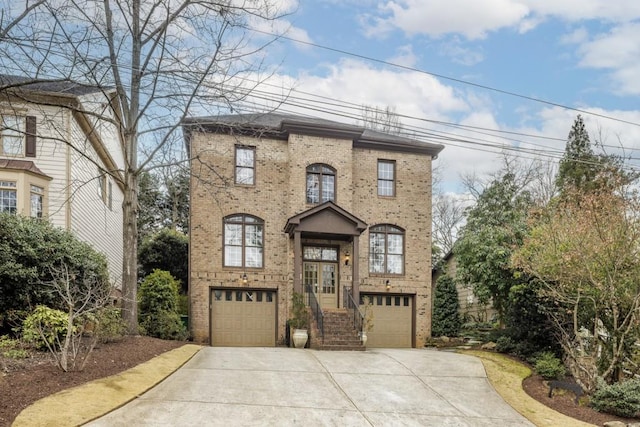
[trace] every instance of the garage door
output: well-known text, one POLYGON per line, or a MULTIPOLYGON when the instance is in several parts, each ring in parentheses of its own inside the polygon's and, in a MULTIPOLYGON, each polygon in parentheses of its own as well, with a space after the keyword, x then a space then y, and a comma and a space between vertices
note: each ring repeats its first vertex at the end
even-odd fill
POLYGON ((372 305, 373 315, 373 329, 367 333, 368 340, 366 344, 368 348, 411 348, 412 344, 413 330, 412 326, 413 310, 413 296, 399 295, 370 295, 364 294, 363 297, 368 297, 372 305))
POLYGON ((275 346, 276 340, 276 292, 271 290, 235 290, 213 289, 212 293, 211 316, 211 342, 213 346, 275 346))

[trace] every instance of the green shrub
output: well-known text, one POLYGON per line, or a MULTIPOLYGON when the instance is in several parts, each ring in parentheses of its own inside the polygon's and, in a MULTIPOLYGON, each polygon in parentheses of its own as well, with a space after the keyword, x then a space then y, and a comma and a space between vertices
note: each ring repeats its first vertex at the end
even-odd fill
POLYGON ((98 323, 98 329, 94 332, 98 333, 99 341, 103 343, 113 342, 122 338, 127 333, 127 325, 121 315, 121 310, 115 307, 106 307, 100 310, 96 316, 98 323))
POLYGON ((509 336, 503 335, 496 340, 496 346, 495 348, 497 352, 504 353, 512 353, 516 346, 516 344, 509 336))
POLYGON ((188 281, 188 238, 185 234, 171 229, 166 228, 144 239, 139 248, 138 256, 140 271, 140 276, 144 277, 150 274, 155 270, 162 270, 167 271, 180 282, 179 287, 184 295, 187 291, 188 281))
POLYGON ((140 325, 143 330, 147 335, 162 339, 171 340, 184 340, 188 338, 188 334, 180 318, 178 313, 167 311, 160 311, 149 315, 144 318, 140 325))
POLYGON ((40 305, 24 320, 22 331, 24 340, 39 349, 53 348, 57 348, 66 335, 68 323, 68 314, 61 311, 40 305))
POLYGON ((187 338, 187 333, 181 321, 177 311, 178 297, 178 283, 169 272, 160 270, 154 270, 151 274, 146 277, 140 287, 139 298, 139 323, 147 335, 164 339, 174 339, 181 340, 187 338))
POLYGON ((601 381, 591 399, 591 406, 598 411, 603 412, 622 417, 632 418, 640 416, 640 379, 633 379, 608 385, 601 381))
POLYGON ((536 372, 545 379, 549 380, 552 379, 560 379, 566 375, 566 368, 560 359, 556 357, 554 353, 550 352, 543 352, 536 358, 534 367, 536 372))
POLYGON ((448 275, 442 275, 437 280, 434 298, 433 318, 432 331, 432 336, 436 337, 443 336, 458 336, 461 324, 461 320, 458 312, 459 306, 458 299, 458 295, 454 279, 448 275))
POLYGON ((14 311, 27 311, 38 304, 54 308, 63 308, 60 297, 52 291, 51 287, 42 285, 52 281, 54 272, 62 265, 66 265, 71 276, 86 277, 94 276, 98 278, 98 283, 103 283, 108 287, 108 274, 106 258, 87 244, 79 240, 70 232, 53 226, 45 220, 0 213, 0 314, 0 332, 9 332, 12 326, 4 314, 14 311))
POLYGON ((5 357, 12 359, 23 359, 28 357, 28 352, 22 348, 22 345, 20 341, 16 339, 13 339, 7 335, 3 335, 5 336, 0 336, 0 353, 5 357))

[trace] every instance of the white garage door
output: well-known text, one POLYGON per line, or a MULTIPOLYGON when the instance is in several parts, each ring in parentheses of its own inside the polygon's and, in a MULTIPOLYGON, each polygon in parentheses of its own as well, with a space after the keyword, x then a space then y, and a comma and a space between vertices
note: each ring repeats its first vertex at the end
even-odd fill
POLYGON ((366 346, 370 348, 412 348, 413 329, 412 325, 413 311, 413 296, 401 295, 372 295, 363 294, 362 297, 368 297, 372 305, 373 315, 373 329, 367 333, 368 340, 366 346))
POLYGON ((239 347, 262 346, 276 346, 276 292, 271 290, 236 290, 214 289, 211 296, 212 303, 211 308, 211 340, 212 346, 232 346, 239 347))

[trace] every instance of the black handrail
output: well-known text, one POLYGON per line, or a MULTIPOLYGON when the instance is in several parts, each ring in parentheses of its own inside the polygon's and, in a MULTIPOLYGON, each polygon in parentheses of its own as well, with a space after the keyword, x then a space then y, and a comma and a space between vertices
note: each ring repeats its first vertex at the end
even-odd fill
POLYGON ((306 289, 308 297, 308 304, 312 311, 314 317, 316 321, 320 335, 324 341, 324 315, 320 307, 319 303, 315 294, 312 290, 310 285, 307 285, 306 289))
POLYGON ((345 287, 344 290, 343 305, 347 310, 351 312, 354 328, 358 331, 362 331, 364 317, 362 313, 359 308, 359 305, 354 301, 352 293, 350 287, 345 287))

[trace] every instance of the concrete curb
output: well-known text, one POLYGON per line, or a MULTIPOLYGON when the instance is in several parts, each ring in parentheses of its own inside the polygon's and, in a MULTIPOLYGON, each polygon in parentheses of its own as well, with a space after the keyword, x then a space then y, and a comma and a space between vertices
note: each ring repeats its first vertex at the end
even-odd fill
POLYGON ((518 364, 517 370, 514 366, 515 362, 499 354, 479 351, 465 351, 460 352, 479 358, 484 366, 489 380, 494 388, 510 406, 538 427, 552 427, 560 425, 564 427, 591 427, 595 425, 577 420, 560 413, 542 404, 528 395, 522 387, 522 381, 531 374, 531 370, 524 365, 518 364))
POLYGON ((118 408, 136 398, 159 383, 191 359, 202 347, 194 344, 188 344, 181 347, 162 354, 142 364, 116 375, 98 380, 45 397, 26 408, 18 415, 12 425, 16 427, 37 426, 79 426, 100 417, 118 408))

